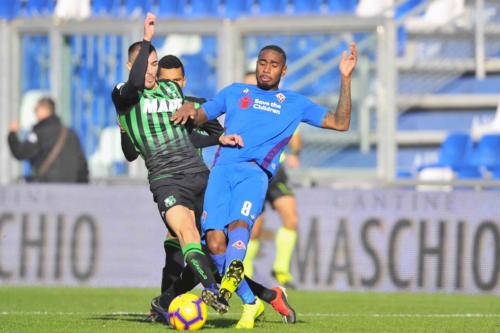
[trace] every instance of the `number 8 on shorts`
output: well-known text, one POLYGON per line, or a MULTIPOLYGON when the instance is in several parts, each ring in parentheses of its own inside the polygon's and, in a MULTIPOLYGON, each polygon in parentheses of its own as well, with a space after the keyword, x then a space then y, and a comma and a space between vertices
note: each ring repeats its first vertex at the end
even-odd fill
POLYGON ((251 208, 252 208, 252 203, 249 201, 245 201, 243 204, 241 211, 241 214, 244 216, 249 216, 251 208))

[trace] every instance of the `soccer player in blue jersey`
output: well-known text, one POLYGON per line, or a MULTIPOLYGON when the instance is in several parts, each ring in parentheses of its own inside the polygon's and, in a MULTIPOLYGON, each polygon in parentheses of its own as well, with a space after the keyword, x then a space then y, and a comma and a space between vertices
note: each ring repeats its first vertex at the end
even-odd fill
POLYGON ((255 298, 248 285, 243 279, 243 263, 252 227, 255 220, 261 213, 269 181, 275 174, 278 168, 280 156, 301 121, 314 126, 345 132, 349 128, 351 111, 351 77, 357 61, 357 52, 355 44, 351 42, 350 53, 343 52, 339 68, 341 76, 340 96, 336 110, 330 111, 295 92, 279 89, 280 78, 286 74, 286 54, 279 46, 269 45, 260 50, 256 66, 257 86, 237 83, 227 86, 212 99, 197 108, 191 103, 184 104, 172 117, 172 122, 184 124, 188 121, 193 121, 198 125, 225 113, 225 132, 238 134, 240 139, 235 146, 222 146, 217 153, 206 191, 202 219, 203 236, 218 270, 224 275, 218 296, 209 290, 205 290, 204 299, 223 297, 228 300, 235 291, 242 298, 244 305, 243 316, 236 327, 243 328, 253 328, 255 319, 263 312, 262 302, 255 298))

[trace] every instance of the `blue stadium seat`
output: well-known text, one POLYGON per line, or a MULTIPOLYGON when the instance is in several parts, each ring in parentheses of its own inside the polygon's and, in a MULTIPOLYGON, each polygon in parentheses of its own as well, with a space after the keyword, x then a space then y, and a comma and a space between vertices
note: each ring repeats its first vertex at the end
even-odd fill
POLYGON ((5 19, 9 20, 13 18, 15 15, 15 2, 13 1, 1 1, 0 4, 0 19, 5 19))
POLYGON ((18 16, 29 16, 27 17, 36 16, 45 16, 50 15, 54 12, 55 4, 53 0, 9 0, 4 2, 8 2, 11 7, 13 17, 18 16))
POLYGON ((479 167, 478 167, 470 165, 466 166, 461 166, 457 168, 454 170, 456 174, 458 179, 480 179, 482 178, 482 174, 479 167))
POLYGON ((199 97, 206 97, 206 91, 207 79, 210 75, 210 70, 209 66, 206 62, 203 54, 196 54, 194 55, 183 55, 182 60, 186 71, 187 83, 187 89, 188 93, 194 96, 199 97))
POLYGON ((284 14, 286 9, 287 2, 283 0, 260 0, 258 8, 259 8, 259 14, 262 15, 275 15, 284 14))
POLYGON ((48 13, 46 12, 46 8, 48 5, 47 0, 31 0, 27 1, 27 6, 26 8, 28 17, 29 16, 38 16, 48 13))
POLYGON ((112 172, 114 175, 121 176, 127 175, 128 169, 128 163, 127 163, 123 161, 119 162, 114 162, 112 172))
POLYGON ((224 15, 226 18, 235 19, 241 16, 249 15, 251 12, 252 2, 254 1, 248 0, 227 0, 225 1, 224 10, 224 15))
POLYGON ((204 36, 202 39, 202 52, 207 56, 211 57, 215 57, 217 53, 217 40, 215 37, 209 36, 204 36))
POLYGON ((191 8, 190 17, 197 18, 202 17, 217 16, 218 12, 218 4, 216 0, 191 0, 191 8))
MULTIPOLYGON (((436 163, 420 165, 417 169, 420 171, 427 168, 440 168, 444 167, 451 168, 456 171, 460 168, 471 166, 466 161, 472 153, 472 142, 470 136, 465 133, 450 133, 441 145, 439 152, 438 160, 436 163)), ((467 172, 467 169, 462 172, 467 172)))
POLYGON ((500 180, 500 165, 492 168, 490 169, 491 173, 492 179, 496 180, 500 180))
POLYGON ((443 166, 454 167, 458 166, 462 164, 464 159, 470 152, 472 148, 472 142, 469 135, 464 133, 450 133, 442 144, 440 148, 438 162, 437 162, 439 166, 443 166))
POLYGON ((121 0, 92 0, 91 3, 91 7, 92 15, 95 16, 105 16, 110 15, 114 13, 118 13, 120 10, 121 0))
POLYGON ((183 4, 181 0, 158 0, 158 16, 161 17, 176 17, 181 15, 182 13, 183 7, 184 9, 183 4))
POLYGON ((13 1, 6 1, 9 2, 12 4, 12 12, 13 18, 20 16, 20 17, 29 15, 28 6, 27 1, 15 0, 13 1))
POLYGON ((492 168, 500 165, 500 134, 489 134, 483 136, 475 148, 473 152, 471 160, 469 161, 472 165, 476 166, 480 166, 488 168, 492 168))
POLYGON ((411 171, 405 170, 398 170, 397 172, 397 176, 395 176, 399 179, 410 179, 414 177, 413 173, 411 171))
POLYGON ((331 13, 338 14, 355 13, 355 11, 357 4, 357 0, 328 0, 328 12, 331 13))
POLYGON ((153 0, 126 0, 126 11, 128 15, 143 15, 149 11, 152 11, 153 5, 153 0))
POLYGON ((321 13, 321 9, 323 1, 321 0, 294 0, 293 3, 293 13, 296 14, 312 14, 316 13, 317 14, 321 13))

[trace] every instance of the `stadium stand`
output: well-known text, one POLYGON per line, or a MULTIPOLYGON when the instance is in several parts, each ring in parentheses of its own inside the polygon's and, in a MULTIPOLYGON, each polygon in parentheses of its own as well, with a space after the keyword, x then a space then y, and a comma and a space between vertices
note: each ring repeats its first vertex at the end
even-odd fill
POLYGON ((222 11, 222 16, 231 19, 235 19, 241 16, 249 15, 251 13, 252 9, 252 3, 251 3, 247 0, 235 0, 233 1, 226 1, 222 11))
POLYGON ((177 0, 158 0, 158 9, 157 11, 158 17, 176 17, 180 15, 181 15, 183 7, 182 6, 181 2, 177 0))
POLYGON ((123 155, 121 148, 120 130, 118 126, 107 126, 99 134, 98 141, 98 145, 94 153, 89 157, 89 170, 94 178, 103 178, 122 175, 126 173, 126 164, 123 159, 123 155))
POLYGON ((466 157, 470 152, 472 148, 472 142, 469 134, 465 133, 451 133, 445 140, 441 145, 439 151, 439 155, 437 163, 430 164, 426 165, 420 165, 420 171, 427 168, 438 167, 448 167, 452 169, 460 166, 463 164, 466 157))
MULTIPOLYGON (((423 161, 430 164, 429 157, 438 159, 438 151, 446 149, 448 133, 458 132, 471 133, 472 140, 478 140, 484 135, 497 130, 500 123, 499 100, 497 96, 500 44, 495 38, 500 18, 500 5, 493 1, 486 1, 486 28, 492 42, 486 43, 485 79, 476 78, 473 7, 474 1, 452 0, 421 1, 417 0, 372 2, 351 0, 281 0, 277 1, 261 0, 125 0, 92 0, 91 5, 92 18, 116 17, 135 18, 152 9, 160 17, 192 20, 208 18, 226 18, 237 20, 241 18, 292 15, 298 16, 359 15, 368 17, 393 14, 398 20, 397 101, 399 115, 397 121, 398 175, 415 177, 423 161), (439 17, 439 22, 433 19, 440 8, 453 8, 439 17), (419 29, 418 24, 423 25, 427 29, 419 29)), ((97 151, 101 130, 114 124, 111 102, 108 95, 114 83, 122 81, 125 75, 123 49, 129 40, 117 35, 71 35, 66 41, 70 56, 70 66, 65 69, 71 79, 68 86, 67 117, 81 138, 88 157, 97 151)), ((349 40, 355 39, 364 51, 356 74, 364 83, 352 92, 373 99, 376 92, 375 83, 369 81, 376 71, 374 67, 376 60, 375 43, 370 34, 331 34, 318 32, 292 35, 273 33, 244 35, 242 44, 246 61, 253 61, 262 45, 273 43, 283 45, 289 56, 289 70, 283 86, 295 90, 328 104, 335 100, 338 84, 337 59, 349 40)), ((318 138, 313 131, 304 130, 304 143, 308 156, 304 161, 304 167, 343 167, 355 165, 361 168, 372 169, 377 165, 376 149, 372 144, 362 152, 359 148, 360 115, 357 110, 365 102, 356 95, 352 126, 355 133, 347 139, 332 144, 332 139, 318 138)), ((202 35, 199 42, 192 43, 193 39, 187 39, 190 47, 180 47, 178 52, 185 63, 188 79, 187 94, 209 98, 215 94, 218 84, 217 68, 218 47, 216 35, 202 35)), ((22 58, 22 93, 35 89, 50 90, 50 51, 48 34, 24 36, 22 42, 23 54, 29 55, 22 58)), ((0 17, 7 20, 26 17, 45 17, 54 13, 56 1, 42 0, 3 1, 0 7, 0 17)), ((162 53, 180 43, 174 36, 167 36, 154 41, 162 53)), ((374 136, 376 120, 368 107, 368 137, 374 136)))

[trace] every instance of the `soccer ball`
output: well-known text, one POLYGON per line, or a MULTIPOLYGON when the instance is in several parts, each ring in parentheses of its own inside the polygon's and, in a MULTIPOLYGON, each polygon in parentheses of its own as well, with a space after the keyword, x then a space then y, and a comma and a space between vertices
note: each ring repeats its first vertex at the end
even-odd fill
POLYGON ((187 330, 198 330, 203 326, 207 318, 208 312, 206 304, 197 295, 186 293, 176 297, 171 303, 168 309, 168 315, 171 326, 178 331, 187 330))

